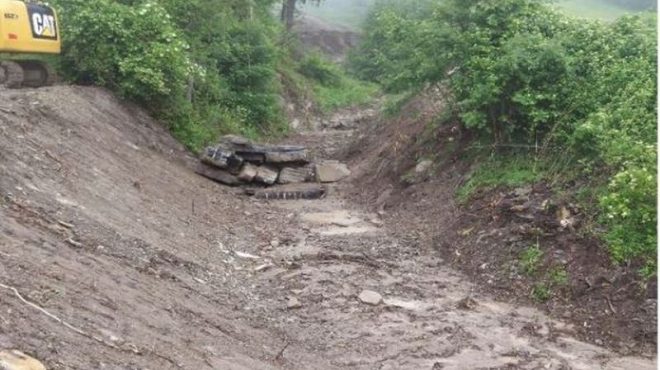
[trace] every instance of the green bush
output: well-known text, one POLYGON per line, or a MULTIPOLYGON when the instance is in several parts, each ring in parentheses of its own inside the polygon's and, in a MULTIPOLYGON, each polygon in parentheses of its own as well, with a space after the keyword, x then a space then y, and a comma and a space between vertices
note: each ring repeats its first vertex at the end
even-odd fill
MULTIPOLYGON (((385 90, 392 92, 409 91, 430 84, 447 82, 458 115, 465 127, 494 144, 541 148, 541 155, 551 156, 559 153, 575 159, 571 173, 580 173, 580 168, 611 176, 606 192, 600 197, 601 222, 608 230, 602 236, 609 246, 615 261, 654 260, 656 252, 656 144, 657 50, 656 17, 651 14, 624 17, 612 23, 593 22, 566 17, 541 1, 533 0, 430 0, 421 2, 380 0, 369 15, 362 47, 351 57, 352 68, 361 78, 384 82, 385 90)), ((487 171, 471 180, 459 195, 466 196, 477 187, 503 182, 517 173, 515 169, 504 167, 487 171)))
POLYGON ((170 126, 174 135, 191 149, 196 150, 217 139, 218 134, 231 132, 249 135, 281 131, 284 123, 279 100, 280 87, 277 80, 277 62, 286 51, 277 47, 278 25, 269 12, 275 0, 260 0, 249 2, 238 2, 234 0, 160 0, 124 0, 119 2, 110 0, 54 0, 61 18, 63 41, 63 48, 60 68, 64 77, 74 82, 107 87, 127 98, 142 104, 170 126))
POLYGON ((299 71, 303 76, 316 81, 325 86, 340 86, 342 78, 342 73, 337 66, 325 60, 317 53, 310 53, 300 62, 299 71))
POLYGON ((187 79, 192 74, 192 64, 186 53, 187 46, 180 34, 169 20, 169 16, 162 7, 155 2, 147 2, 134 6, 129 6, 108 0, 94 0, 92 5, 87 1, 72 0, 61 3, 62 7, 63 40, 62 67, 66 76, 76 81, 109 87, 126 97, 144 103, 164 103, 169 97, 182 94, 185 88, 187 79))

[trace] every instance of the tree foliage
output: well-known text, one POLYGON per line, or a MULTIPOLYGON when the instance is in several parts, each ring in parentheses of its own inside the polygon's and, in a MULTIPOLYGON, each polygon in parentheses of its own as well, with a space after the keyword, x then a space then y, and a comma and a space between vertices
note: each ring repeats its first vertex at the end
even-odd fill
POLYGON ((105 86, 128 98, 151 108, 154 113, 168 122, 177 136, 193 149, 198 149, 221 132, 238 131, 249 134, 271 130, 282 122, 278 98, 279 94, 276 69, 281 53, 276 44, 279 28, 269 12, 275 0, 85 0, 55 0, 54 5, 59 11, 62 26, 63 48, 61 68, 64 76, 75 82, 105 86))
POLYGON ((353 70, 362 78, 381 82, 389 92, 400 92, 424 85, 446 81, 450 87, 458 115, 465 127, 496 143, 532 144, 558 148, 558 152, 575 156, 585 171, 595 168, 611 176, 607 192, 601 196, 601 222, 609 229, 604 235, 616 260, 622 262, 641 257, 653 266, 656 252, 656 149, 657 44, 655 16, 649 14, 625 17, 611 23, 592 22, 565 17, 541 1, 529 0, 449 0, 401 1, 381 0, 374 8, 366 22, 366 35, 361 47, 351 58, 353 70))

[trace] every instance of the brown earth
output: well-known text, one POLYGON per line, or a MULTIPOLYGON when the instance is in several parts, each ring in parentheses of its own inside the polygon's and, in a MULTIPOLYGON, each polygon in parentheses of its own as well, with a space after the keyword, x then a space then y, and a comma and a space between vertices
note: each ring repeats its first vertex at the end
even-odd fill
POLYGON ((340 62, 344 60, 349 50, 357 45, 360 38, 360 34, 352 29, 335 24, 325 22, 321 19, 310 14, 304 14, 296 22, 293 29, 299 39, 304 52, 319 51, 326 55, 332 60, 336 62, 340 62))
MULTIPOLYGON (((43 361, 49 369, 488 369, 499 368, 546 369, 655 369, 654 353, 631 358, 578 339, 581 328, 523 304, 502 303, 451 267, 452 255, 432 248, 424 224, 441 225, 449 236, 455 209, 448 190, 421 194, 393 187, 389 198, 382 196, 388 184, 387 177, 376 176, 370 185, 364 180, 374 162, 367 157, 351 162, 356 182, 332 186, 324 200, 258 201, 193 174, 194 159, 146 114, 99 89, 61 86, 0 92, 0 347, 24 351, 43 361), (364 199, 401 199, 401 213, 390 208, 385 218, 346 198, 357 190, 364 199), (358 297, 365 288, 379 293, 385 301, 375 306, 361 302, 358 297)), ((295 140, 315 147, 319 156, 337 154, 345 143, 362 136, 349 121, 347 130, 334 129, 301 133, 295 140)), ((380 143, 384 147, 397 142, 395 129, 389 131, 394 140, 380 143)))
POLYGON ((543 182, 515 189, 498 188, 479 192, 466 204, 456 204, 456 192, 466 181, 476 165, 466 149, 472 142, 468 134, 461 131, 458 125, 433 125, 444 110, 441 90, 431 90, 407 103, 400 116, 393 119, 383 119, 361 130, 361 138, 343 153, 358 169, 350 197, 373 210, 384 210, 399 234, 416 236, 425 247, 433 249, 449 263, 459 268, 478 283, 478 290, 512 304, 532 305, 555 317, 574 324, 580 338, 589 342, 606 346, 623 354, 655 355, 657 342, 657 280, 643 281, 638 274, 639 266, 617 266, 612 263, 603 244, 586 231, 588 215, 570 198, 571 188, 559 194, 543 182), (525 251, 537 244, 544 254, 535 272, 525 272, 520 260, 525 251), (418 174, 414 169, 424 158, 434 161, 429 171, 418 174), (534 297, 535 288, 551 294, 547 302, 534 297), (567 281, 556 277, 559 270, 567 273, 567 281))

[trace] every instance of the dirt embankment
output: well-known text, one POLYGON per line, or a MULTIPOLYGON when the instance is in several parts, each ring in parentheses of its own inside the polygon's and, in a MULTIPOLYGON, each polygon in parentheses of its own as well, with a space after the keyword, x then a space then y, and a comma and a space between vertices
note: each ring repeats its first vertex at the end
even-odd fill
MULTIPOLYGON (((185 166, 192 159, 164 129, 140 110, 117 100, 109 92, 94 88, 58 86, 34 90, 2 90, 0 94, 0 283, 17 289, 24 298, 53 313, 87 335, 80 334, 22 302, 10 289, 0 289, 0 347, 24 350, 43 361, 50 369, 255 369, 282 368, 278 352, 288 343, 281 333, 260 329, 269 317, 253 307, 255 298, 247 270, 243 272, 235 251, 250 253, 271 239, 270 231, 252 227, 263 222, 269 207, 236 197, 234 192, 199 177, 185 166)), ((295 342, 287 350, 287 365, 299 368, 324 362, 299 351, 295 342)))
POLYGON ((359 33, 348 28, 325 22, 319 18, 309 14, 304 14, 296 23, 293 30, 296 32, 305 51, 319 51, 326 55, 336 62, 340 62, 344 60, 349 50, 358 44, 360 37, 359 33))
POLYGON ((396 118, 381 118, 378 122, 363 129, 359 139, 343 154, 357 170, 351 197, 372 209, 383 211, 401 235, 410 235, 476 281, 479 290, 513 303, 534 305, 554 316, 574 323, 583 339, 599 345, 605 345, 622 353, 656 354, 656 281, 642 285, 634 267, 619 267, 612 264, 602 244, 582 231, 583 211, 565 194, 557 194, 543 182, 515 189, 500 188, 478 194, 465 205, 457 205, 455 193, 466 182, 475 164, 465 154, 471 138, 456 125, 434 125, 444 108, 441 90, 429 90, 408 103, 396 118), (520 256, 535 244, 541 248, 542 256, 534 273, 526 272, 520 256))
MULTIPOLYGON (((43 361, 48 369, 328 369, 531 369, 655 369, 653 358, 624 356, 574 338, 581 328, 523 305, 498 301, 447 263, 463 251, 438 251, 433 237, 456 236, 455 219, 462 211, 453 205, 451 185, 460 183, 463 162, 451 156, 438 165, 445 177, 405 177, 417 186, 402 186, 394 180, 417 162, 412 156, 430 143, 411 140, 425 130, 411 115, 390 126, 371 126, 371 113, 338 115, 316 130, 300 133, 288 140, 308 145, 319 158, 335 157, 356 134, 355 126, 373 127, 363 133, 363 152, 351 162, 357 182, 330 185, 325 199, 314 201, 297 200, 261 201, 246 197, 241 190, 221 186, 194 174, 188 164, 194 161, 168 133, 142 111, 120 101, 102 89, 60 86, 34 90, 0 91, 0 349, 19 349, 43 361), (346 198, 350 192, 375 202, 389 213, 385 219, 346 198)), ((415 108, 424 119, 442 107, 419 103, 415 108)), ((450 127, 433 140, 454 134, 450 127)), ((611 304, 621 307, 613 294, 611 304)))

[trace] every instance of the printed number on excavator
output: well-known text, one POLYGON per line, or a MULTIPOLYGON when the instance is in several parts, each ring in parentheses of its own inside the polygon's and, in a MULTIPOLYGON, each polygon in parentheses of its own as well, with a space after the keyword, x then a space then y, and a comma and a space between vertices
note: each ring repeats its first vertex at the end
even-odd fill
MULTIPOLYGON (((56 10, 46 5, 35 3, 28 3, 17 0, 0 0, 0 48, 0 52, 19 56, 27 54, 60 54, 61 45, 56 10)), ((17 59, 0 61, 0 84, 10 88, 50 86, 55 81, 56 77, 52 68, 41 60, 17 59)))

